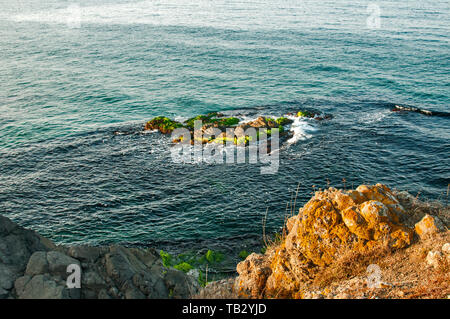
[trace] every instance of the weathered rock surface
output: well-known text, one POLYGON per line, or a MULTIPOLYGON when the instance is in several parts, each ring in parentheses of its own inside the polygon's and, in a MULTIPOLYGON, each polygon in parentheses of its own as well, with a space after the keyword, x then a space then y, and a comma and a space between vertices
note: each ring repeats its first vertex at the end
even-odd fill
POLYGON ((121 298, 126 299, 161 298, 189 298, 198 291, 198 285, 196 281, 179 270, 164 268, 160 257, 154 249, 125 248, 120 246, 100 247, 79 246, 69 248, 55 245, 50 241, 42 237, 33 231, 22 228, 5 217, 0 216, 0 298, 39 299, 76 299, 80 298, 99 299, 121 298), (66 271, 69 265, 78 265, 81 270, 81 288, 68 288, 67 279, 71 273, 66 271))
POLYGON ((415 224, 415 232, 421 237, 419 238, 424 238, 427 236, 432 235, 445 229, 445 227, 443 223, 438 217, 429 215, 428 214, 423 217, 421 221, 415 224))
POLYGON ((164 134, 169 134, 178 128, 183 128, 188 131, 173 137, 173 143, 189 143, 193 145, 196 141, 205 144, 224 144, 231 143, 240 146, 247 146, 252 141, 272 136, 272 129, 278 129, 278 133, 282 141, 292 136, 292 133, 284 129, 284 125, 288 125, 292 124, 293 120, 283 117, 275 119, 273 118, 260 116, 255 120, 243 123, 238 118, 232 117, 223 117, 223 114, 215 112, 204 115, 200 115, 190 119, 182 123, 174 121, 165 117, 157 117, 147 122, 145 126, 145 130, 158 130, 164 134), (198 128, 194 128, 195 121, 201 121, 202 126, 198 128))
POLYGON ((430 250, 427 255, 425 260, 428 265, 436 269, 445 269, 445 268, 450 266, 450 243, 446 243, 441 247, 441 251, 437 250, 430 250))
POLYGON ((268 250, 264 255, 256 254, 251 255, 236 267, 239 275, 235 283, 235 289, 241 297, 249 297, 302 298, 301 284, 311 276, 311 269, 329 266, 343 251, 355 251, 363 253, 377 246, 387 246, 391 249, 399 249, 409 246, 414 240, 414 229, 407 226, 408 214, 389 188, 381 184, 377 184, 373 186, 362 185, 354 190, 344 191, 331 188, 327 190, 316 192, 313 198, 299 210, 299 214, 289 219, 286 225, 288 233, 280 244, 268 250))

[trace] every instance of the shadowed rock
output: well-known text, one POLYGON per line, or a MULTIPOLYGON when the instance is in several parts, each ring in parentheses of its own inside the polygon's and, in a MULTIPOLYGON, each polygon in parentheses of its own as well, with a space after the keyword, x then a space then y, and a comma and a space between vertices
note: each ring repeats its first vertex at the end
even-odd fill
POLYGON ((5 217, 0 216, 0 298, 39 299, 76 299, 80 298, 99 299, 119 298, 128 299, 161 298, 188 298, 198 291, 198 283, 189 276, 180 271, 164 267, 160 257, 154 249, 125 248, 120 246, 102 247, 81 246, 68 248, 63 246, 57 246, 33 231, 22 228, 5 217), (68 288, 66 281, 68 276, 67 267, 74 264, 81 267, 81 288, 68 288))

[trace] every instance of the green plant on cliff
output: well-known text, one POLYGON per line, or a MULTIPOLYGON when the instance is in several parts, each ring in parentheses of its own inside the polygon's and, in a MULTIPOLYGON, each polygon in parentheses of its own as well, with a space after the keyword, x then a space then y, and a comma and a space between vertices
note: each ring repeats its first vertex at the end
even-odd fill
POLYGON ((209 263, 218 263, 224 260, 224 255, 221 253, 216 251, 210 250, 209 249, 205 255, 206 261, 209 263))
POLYGON ((159 253, 162 259, 163 265, 166 267, 171 267, 173 265, 172 261, 172 257, 169 253, 165 252, 162 250, 160 250, 160 253, 159 253))
POLYGON ((202 272, 203 271, 199 270, 198 282, 201 287, 205 287, 207 284, 207 274, 202 272))
POLYGON ((175 269, 182 271, 186 273, 190 270, 194 268, 188 263, 186 262, 182 262, 174 266, 175 269))
POLYGON ((235 143, 235 139, 234 138, 226 137, 227 136, 223 137, 224 136, 220 137, 219 137, 212 140, 212 142, 219 144, 226 144, 226 142, 228 142, 235 143))
POLYGON ((236 138, 236 136, 234 141, 236 145, 248 145, 250 141, 252 141, 253 140, 251 136, 247 136, 246 134, 246 136, 242 136, 238 138, 236 138))
POLYGON ((241 260, 245 260, 250 254, 247 250, 243 250, 238 254, 240 255, 238 255, 241 260))
POLYGON ((284 132, 284 128, 281 124, 280 126, 276 128, 266 129, 268 128, 263 128, 257 131, 257 137, 258 139, 270 137, 272 135, 273 131, 274 130, 278 130, 279 134, 280 133, 284 132))
POLYGON ((202 123, 203 125, 209 123, 210 123, 211 117, 212 116, 206 115, 198 115, 198 116, 191 118, 186 121, 185 122, 186 126, 192 129, 194 128, 194 122, 198 120, 202 121, 202 123))

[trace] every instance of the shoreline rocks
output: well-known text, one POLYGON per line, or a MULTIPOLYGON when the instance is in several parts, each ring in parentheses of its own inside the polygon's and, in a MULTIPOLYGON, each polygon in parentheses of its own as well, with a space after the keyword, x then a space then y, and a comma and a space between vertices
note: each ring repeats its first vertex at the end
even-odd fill
MULTIPOLYGON (((299 214, 292 217, 286 223, 286 234, 278 244, 268 248, 265 254, 252 254, 236 266, 239 276, 236 280, 234 289, 241 298, 303 298, 303 290, 307 282, 314 277, 318 270, 326 268, 336 261, 338 257, 350 252, 364 255, 377 248, 384 248, 395 251, 409 246, 420 238, 421 233, 434 233, 444 230, 445 226, 436 219, 428 215, 412 227, 408 226, 409 214, 391 190, 385 185, 377 184, 372 186, 363 184, 354 190, 345 191, 332 188, 318 192, 299 210, 299 214)), ((436 263, 438 253, 430 257, 430 263, 436 263)))
POLYGON ((168 298, 189 298, 197 292, 199 287, 197 281, 181 271, 171 268, 164 267, 161 258, 154 249, 127 248, 120 246, 99 247, 81 246, 66 247, 62 246, 57 246, 33 231, 22 228, 6 217, 0 216, 0 298, 37 299, 102 299, 117 298, 121 299, 168 298), (68 288, 67 279, 70 274, 67 270, 69 265, 76 265, 80 267, 81 273, 81 288, 68 288))
MULTIPOLYGON (((83 246, 57 246, 33 231, 22 228, 7 218, 0 215, 0 299, 10 298, 27 299, 133 299, 156 298, 204 298, 221 296, 225 298, 355 298, 350 291, 358 292, 357 296, 370 296, 372 289, 366 285, 366 278, 359 273, 356 277, 344 277, 344 281, 331 281, 324 291, 311 284, 328 271, 340 266, 339 260, 349 252, 363 256, 379 249, 388 249, 397 260, 399 272, 390 274, 389 285, 380 284, 380 289, 388 296, 401 297, 404 292, 409 296, 443 293, 449 286, 441 285, 438 290, 426 283, 410 284, 414 281, 396 282, 397 278, 408 276, 414 280, 414 271, 425 277, 436 273, 439 278, 447 278, 450 264, 449 211, 447 206, 439 213, 433 213, 433 205, 417 203, 417 199, 403 192, 396 192, 381 184, 360 186, 354 190, 340 190, 333 188, 317 192, 299 211, 298 215, 293 216, 286 222, 286 235, 278 242, 268 247, 264 254, 252 253, 236 266, 239 276, 211 283, 201 289, 197 280, 188 274, 173 268, 164 266, 161 256, 152 248, 143 249, 118 246, 99 247, 83 246), (81 268, 81 288, 70 288, 67 284, 69 265, 81 268), (414 202, 426 208, 419 213, 409 205, 414 202), (358 283, 355 289, 349 286, 354 279, 358 283), (393 286, 398 287, 388 293, 393 286)), ((350 264, 347 268, 362 265, 350 264)), ((389 259, 387 268, 393 264, 389 259)))

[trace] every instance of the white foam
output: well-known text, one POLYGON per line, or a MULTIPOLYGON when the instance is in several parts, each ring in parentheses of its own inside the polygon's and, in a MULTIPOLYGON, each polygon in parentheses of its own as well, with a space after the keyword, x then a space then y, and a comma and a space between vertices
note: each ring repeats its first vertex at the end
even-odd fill
POLYGON ((298 142, 298 141, 305 140, 311 138, 313 133, 317 131, 317 128, 312 125, 309 121, 303 118, 299 117, 288 116, 290 117, 287 117, 291 119, 294 121, 291 125, 290 129, 293 133, 293 137, 288 140, 287 143, 290 144, 294 144, 298 142))
POLYGON ((150 134, 155 133, 159 131, 160 130, 157 129, 153 130, 144 130, 143 129, 142 134, 150 134))
POLYGON ((384 111, 380 111, 372 113, 367 113, 362 116, 359 117, 358 120, 361 123, 366 123, 364 124, 380 122, 381 121, 390 114, 391 114, 391 111, 389 110, 382 110, 384 111))

